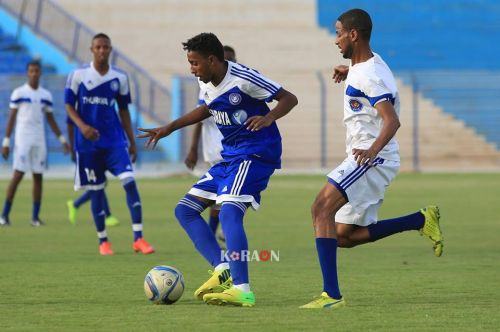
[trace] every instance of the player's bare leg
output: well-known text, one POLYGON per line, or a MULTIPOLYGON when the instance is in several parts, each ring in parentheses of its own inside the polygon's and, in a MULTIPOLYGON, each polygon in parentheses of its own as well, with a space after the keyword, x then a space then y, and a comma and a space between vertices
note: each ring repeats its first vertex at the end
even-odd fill
POLYGON ((323 290, 322 294, 311 302, 301 307, 310 309, 329 308, 333 309, 345 306, 345 302, 340 293, 338 284, 336 259, 337 239, 334 217, 336 213, 341 207, 347 203, 345 197, 332 184, 327 183, 319 193, 316 198, 312 206, 311 211, 316 240, 316 245, 324 282, 323 290))
POLYGON ((344 248, 351 248, 363 244, 371 242, 370 234, 367 227, 362 227, 350 224, 336 223, 336 229, 338 244, 339 247, 344 248))
POLYGON ((39 210, 40 212, 42 194, 43 176, 41 173, 33 173, 33 189, 32 193, 33 199, 33 207, 31 225, 35 227, 40 226, 45 224, 40 220, 39 215, 39 210))
POLYGON ((15 194, 16 194, 17 188, 19 184, 22 180, 24 176, 25 173, 17 170, 14 170, 13 176, 11 180, 7 189, 6 199, 11 202, 13 202, 15 194))
POLYGON ((9 226, 10 224, 9 215, 18 186, 22 180, 25 173, 17 170, 14 170, 12 178, 7 188, 6 194, 6 198, 4 204, 2 215, 0 217, 0 226, 9 226))

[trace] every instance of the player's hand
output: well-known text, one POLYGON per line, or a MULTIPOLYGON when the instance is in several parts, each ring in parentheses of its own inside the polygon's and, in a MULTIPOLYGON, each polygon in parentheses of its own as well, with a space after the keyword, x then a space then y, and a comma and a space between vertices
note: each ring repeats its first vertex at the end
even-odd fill
POLYGON ((5 159, 3 160, 7 160, 10 152, 10 148, 6 146, 4 147, 2 147, 2 157, 5 159))
POLYGON ((61 144, 63 145, 63 153, 66 154, 70 153, 72 149, 71 148, 68 143, 61 144))
POLYGON ((184 162, 188 169, 193 170, 195 166, 197 163, 198 158, 198 154, 196 150, 192 149, 191 149, 188 154, 184 162))
POLYGON ((266 116, 253 116, 248 119, 245 123, 246 127, 247 125, 247 130, 253 131, 257 131, 263 128, 268 127, 274 122, 274 120, 266 116))
POLYGON ((364 150, 362 149, 354 149, 352 150, 354 158, 358 165, 363 165, 367 164, 368 165, 372 165, 372 163, 376 157, 377 156, 377 152, 371 149, 364 150))
POLYGON ((137 148, 135 144, 131 144, 128 149, 129 153, 132 163, 136 163, 135 162, 137 158, 137 148))
POLYGON ((349 71, 349 67, 344 65, 339 65, 334 67, 332 78, 333 79, 335 83, 339 83, 345 80, 347 77, 349 71))
POLYGON ((95 141, 99 139, 100 135, 98 130, 88 125, 84 125, 81 129, 81 131, 84 137, 88 140, 95 141))
POLYGON ((148 148, 154 149, 161 138, 168 136, 171 132, 168 127, 169 126, 164 126, 162 127, 154 128, 150 129, 138 128, 138 130, 143 132, 145 132, 136 136, 138 138, 148 138, 147 143, 146 141, 145 146, 148 148))

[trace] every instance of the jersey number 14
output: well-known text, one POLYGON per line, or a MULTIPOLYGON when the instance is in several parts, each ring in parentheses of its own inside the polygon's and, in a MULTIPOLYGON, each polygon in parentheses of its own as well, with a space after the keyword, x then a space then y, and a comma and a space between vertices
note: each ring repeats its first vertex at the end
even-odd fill
POLYGON ((96 176, 94 170, 92 169, 85 168, 85 172, 87 177, 87 180, 90 182, 96 182, 96 176))

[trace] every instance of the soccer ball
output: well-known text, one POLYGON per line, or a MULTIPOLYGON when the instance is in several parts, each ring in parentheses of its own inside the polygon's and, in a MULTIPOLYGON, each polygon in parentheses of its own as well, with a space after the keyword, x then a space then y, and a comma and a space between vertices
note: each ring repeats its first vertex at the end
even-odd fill
POLYGON ((182 296, 184 289, 184 281, 182 273, 174 267, 163 265, 159 265, 151 269, 147 274, 145 278, 144 285, 145 294, 149 300, 157 304, 173 304, 182 296))

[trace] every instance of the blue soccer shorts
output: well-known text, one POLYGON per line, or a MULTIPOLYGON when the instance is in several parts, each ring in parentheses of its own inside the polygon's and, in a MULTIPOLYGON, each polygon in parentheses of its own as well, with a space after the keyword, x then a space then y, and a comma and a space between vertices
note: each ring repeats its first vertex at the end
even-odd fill
POLYGON ((212 200, 219 204, 226 201, 232 201, 250 203, 253 209, 256 210, 260 207, 261 192, 266 189, 271 175, 274 173, 275 167, 269 165, 260 161, 245 159, 237 159, 229 162, 223 161, 211 167, 205 175, 192 187, 188 193, 192 195, 212 200))
POLYGON ((75 186, 74 184, 75 190, 83 189, 90 190, 99 190, 104 188, 106 181, 106 177, 105 172, 108 171, 121 179, 134 176, 132 165, 126 146, 122 148, 108 149, 97 149, 90 152, 77 152, 76 157, 75 186))

